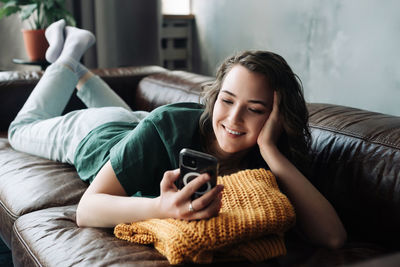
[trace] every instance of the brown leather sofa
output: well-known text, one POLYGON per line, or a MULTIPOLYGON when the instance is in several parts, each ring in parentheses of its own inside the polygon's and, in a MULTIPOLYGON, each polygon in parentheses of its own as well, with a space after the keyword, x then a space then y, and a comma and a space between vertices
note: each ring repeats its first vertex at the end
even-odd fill
MULTIPOLYGON (((327 198, 337 210, 348 232, 348 241, 342 249, 332 250, 312 246, 292 232, 286 234, 288 255, 265 262, 257 266, 330 266, 345 265, 364 266, 398 266, 400 262, 400 118, 342 106, 312 103, 308 105, 310 115, 310 125, 313 138, 311 155, 313 160, 309 179, 327 198)), ((2 240, 11 249, 14 266, 168 266, 168 261, 152 247, 134 244, 114 238, 112 229, 78 228, 75 222, 75 210, 81 196, 88 185, 81 181, 73 167, 15 151, 9 145, 6 136, 8 126, 41 76, 42 72, 0 72, 0 133, 0 233, 2 240)), ((133 109, 150 110, 163 104, 181 101, 199 101, 200 86, 214 78, 186 72, 168 70, 155 66, 95 70, 133 109)), ((83 108, 83 104, 74 96, 65 110, 83 108)), ((219 266, 246 266, 252 264, 245 262, 215 264, 219 266)))

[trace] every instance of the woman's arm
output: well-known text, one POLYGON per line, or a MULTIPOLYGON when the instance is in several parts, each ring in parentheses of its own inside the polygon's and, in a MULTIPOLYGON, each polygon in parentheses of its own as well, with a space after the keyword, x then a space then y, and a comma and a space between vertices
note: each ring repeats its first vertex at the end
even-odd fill
POLYGON ((79 202, 76 215, 76 220, 79 227, 113 227, 119 223, 124 223, 138 221, 153 218, 176 218, 190 220, 209 218, 217 215, 220 210, 223 186, 220 184, 200 198, 196 199, 191 203, 196 212, 189 211, 189 207, 192 194, 206 182, 210 179, 208 174, 201 175, 192 181, 180 191, 175 187, 174 182, 179 176, 179 169, 165 172, 164 176, 161 182, 160 187, 161 195, 156 198, 128 197, 125 191, 119 182, 109 160, 102 168, 84 194, 79 202))
POLYGON ((273 110, 270 116, 259 135, 258 142, 262 156, 278 180, 280 185, 294 206, 296 211, 297 221, 299 228, 312 243, 325 246, 331 248, 339 248, 346 242, 347 235, 342 223, 333 207, 327 200, 277 148, 276 143, 282 131, 282 127, 279 118, 277 94, 275 92, 273 110))

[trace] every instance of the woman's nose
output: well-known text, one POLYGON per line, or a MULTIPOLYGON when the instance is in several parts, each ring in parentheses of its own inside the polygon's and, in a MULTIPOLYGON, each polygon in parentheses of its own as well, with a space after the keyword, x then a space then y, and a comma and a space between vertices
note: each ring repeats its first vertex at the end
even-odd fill
POLYGON ((232 123, 243 122, 243 109, 237 105, 230 110, 229 118, 232 123))

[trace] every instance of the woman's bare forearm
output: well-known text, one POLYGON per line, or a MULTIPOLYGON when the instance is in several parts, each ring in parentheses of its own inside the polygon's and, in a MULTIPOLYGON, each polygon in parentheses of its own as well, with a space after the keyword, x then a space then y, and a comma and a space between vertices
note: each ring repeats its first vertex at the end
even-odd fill
POLYGON ((119 223, 126 223, 143 220, 151 218, 157 218, 162 217, 158 214, 157 203, 157 199, 138 197, 117 196, 113 195, 98 193, 100 194, 89 194, 82 197, 77 210, 77 223, 79 227, 113 227, 119 223))
POLYGON ((101 169, 82 197, 77 208, 77 222, 78 226, 95 227, 112 227, 120 223, 137 221, 152 218, 158 218, 162 216, 159 212, 158 206, 158 198, 150 199, 152 198, 132 197, 128 196, 118 180, 109 160, 101 169))
POLYGON ((120 183, 111 165, 109 160, 101 169, 82 197, 78 205, 76 218, 78 226, 83 227, 113 227, 120 223, 126 223, 144 220, 154 218, 173 218, 191 220, 206 219, 217 215, 220 209, 223 186, 218 185, 198 199, 191 201, 191 196, 210 179, 209 175, 203 174, 193 180, 181 190, 176 189, 174 182, 179 176, 179 169, 165 172, 160 185, 161 195, 156 198, 129 197, 120 183), (189 210, 190 202, 196 210, 196 213, 189 210))
POLYGON ((291 201, 295 208, 297 217, 297 223, 300 229, 311 242, 328 247, 333 248, 341 247, 345 242, 347 235, 342 223, 333 207, 327 200, 275 146, 271 145, 261 149, 261 154, 276 177, 280 185, 291 201))

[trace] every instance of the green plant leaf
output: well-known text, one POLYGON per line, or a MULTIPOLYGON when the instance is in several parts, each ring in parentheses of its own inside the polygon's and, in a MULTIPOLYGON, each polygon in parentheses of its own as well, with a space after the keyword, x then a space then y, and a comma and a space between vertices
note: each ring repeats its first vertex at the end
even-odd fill
POLYGON ((55 4, 53 1, 44 1, 43 4, 45 9, 52 10, 50 9, 54 8, 55 4))
POLYGON ((9 16, 20 11, 20 9, 19 7, 15 5, 15 1, 9 1, 9 2, 5 4, 1 9, 0 7, 0 19, 4 17, 5 16, 9 16))
POLYGON ((29 23, 33 28, 37 29, 44 28, 54 22, 60 19, 64 18, 68 25, 75 26, 75 20, 65 7, 65 0, 0 0, 0 2, 5 3, 0 9, 0 19, 4 17, 18 12, 22 21, 29 19, 29 23))
POLYGON ((20 14, 21 19, 23 20, 27 19, 32 16, 33 13, 37 10, 38 6, 37 4, 29 4, 31 5, 26 5, 22 6, 20 14))
POLYGON ((73 26, 75 27, 76 26, 76 22, 74 18, 71 14, 69 14, 69 13, 65 15, 65 18, 67 25, 73 26))

